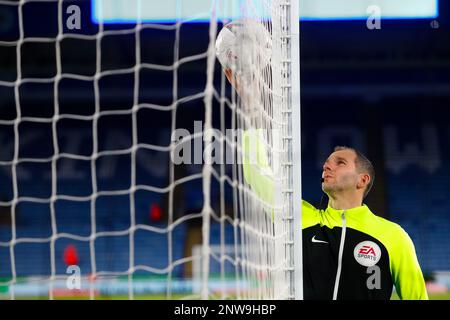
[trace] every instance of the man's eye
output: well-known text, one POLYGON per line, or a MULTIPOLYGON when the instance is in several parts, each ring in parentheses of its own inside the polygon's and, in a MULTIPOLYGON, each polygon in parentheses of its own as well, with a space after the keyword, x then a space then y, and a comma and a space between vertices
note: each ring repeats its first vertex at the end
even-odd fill
POLYGON ((345 162, 341 160, 337 162, 339 163, 337 164, 345 164, 345 162))

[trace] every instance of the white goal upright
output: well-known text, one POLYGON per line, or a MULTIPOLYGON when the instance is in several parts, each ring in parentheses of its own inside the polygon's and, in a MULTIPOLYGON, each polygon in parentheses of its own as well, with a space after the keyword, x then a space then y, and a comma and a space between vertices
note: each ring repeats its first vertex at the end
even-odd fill
POLYGON ((302 299, 300 126, 299 31, 298 1, 282 0, 204 0, 188 5, 186 0, 168 0, 166 7, 144 0, 122 1, 0 0, 0 10, 11 24, 0 32, 0 53, 6 57, 0 65, 4 71, 0 76, 0 141, 4 147, 0 153, 0 178, 3 182, 0 197, 0 298, 79 296, 98 300, 106 296, 181 299, 302 299), (216 39, 222 28, 229 28, 234 40, 225 56, 230 61, 232 87, 226 78, 216 39), (51 12, 40 28, 32 27, 41 12, 51 12))

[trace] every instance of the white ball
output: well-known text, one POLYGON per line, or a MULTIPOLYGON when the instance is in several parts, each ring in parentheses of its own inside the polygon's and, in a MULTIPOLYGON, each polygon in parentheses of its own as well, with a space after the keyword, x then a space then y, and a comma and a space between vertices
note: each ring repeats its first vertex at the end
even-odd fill
POLYGON ((265 67, 270 61, 272 53, 272 42, 270 33, 262 24, 256 21, 248 20, 238 20, 227 24, 222 28, 217 37, 216 42, 216 56, 224 69, 230 68, 233 72, 240 73, 248 73, 265 67))

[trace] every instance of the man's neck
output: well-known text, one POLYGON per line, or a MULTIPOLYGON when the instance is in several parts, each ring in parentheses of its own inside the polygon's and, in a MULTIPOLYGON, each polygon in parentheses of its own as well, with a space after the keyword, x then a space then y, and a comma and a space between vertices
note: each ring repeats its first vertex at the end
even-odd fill
POLYGON ((337 197, 329 196, 329 200, 328 205, 332 208, 338 210, 346 210, 358 207, 362 205, 362 201, 360 197, 351 197, 347 196, 343 197, 337 197))

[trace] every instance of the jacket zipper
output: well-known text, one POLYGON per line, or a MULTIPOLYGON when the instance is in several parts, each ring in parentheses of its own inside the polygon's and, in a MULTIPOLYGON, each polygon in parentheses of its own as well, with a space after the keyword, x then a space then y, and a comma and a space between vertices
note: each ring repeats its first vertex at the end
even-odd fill
POLYGON ((343 211, 341 216, 342 218, 342 230, 340 243, 338 259, 338 264, 337 271, 334 288, 333 296, 333 300, 337 300, 339 285, 342 268, 342 259, 345 241, 346 231, 346 224, 345 211, 343 211))

